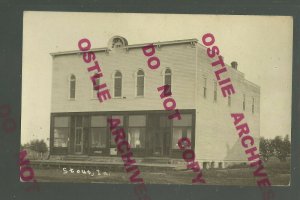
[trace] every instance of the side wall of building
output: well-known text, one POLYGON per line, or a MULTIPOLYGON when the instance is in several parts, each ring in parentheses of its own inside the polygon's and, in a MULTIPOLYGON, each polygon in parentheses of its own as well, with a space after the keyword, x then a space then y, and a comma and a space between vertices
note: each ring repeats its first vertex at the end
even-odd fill
MULTIPOLYGON (((217 97, 215 101, 214 94, 215 82, 216 80, 214 72, 215 68, 211 67, 211 63, 217 59, 210 59, 206 53, 206 48, 198 44, 197 45, 197 76, 196 117, 195 152, 198 160, 208 162, 227 162, 225 163, 246 161, 244 150, 241 145, 230 114, 233 113, 244 113, 245 117, 244 122, 247 122, 251 131, 251 135, 255 138, 259 138, 260 132, 259 123, 260 109, 259 104, 260 96, 260 91, 259 87, 245 80, 244 74, 227 65, 227 73, 220 75, 225 78, 230 77, 235 90, 235 94, 231 95, 230 106, 227 98, 223 97, 220 87, 217 83, 217 97), (243 95, 245 95, 245 110, 243 110, 243 95), (254 98, 254 111, 252 114, 252 98, 254 98), (204 87, 206 87, 206 93, 204 95, 204 87), (206 80, 206 86, 205 85, 205 78, 206 80)), ((258 146, 259 140, 256 140, 256 145, 258 146)))

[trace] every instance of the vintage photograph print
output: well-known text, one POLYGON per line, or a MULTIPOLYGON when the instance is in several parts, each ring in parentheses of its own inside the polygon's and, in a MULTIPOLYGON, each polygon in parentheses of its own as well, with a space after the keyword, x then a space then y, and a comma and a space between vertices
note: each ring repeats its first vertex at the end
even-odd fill
POLYGON ((20 169, 20 181, 41 182, 112 183, 138 183, 142 187, 146 184, 161 184, 263 186, 289 186, 291 175, 291 118, 293 18, 288 16, 201 15, 197 14, 105 13, 71 12, 46 12, 24 11, 23 18, 22 108, 21 126, 20 169))

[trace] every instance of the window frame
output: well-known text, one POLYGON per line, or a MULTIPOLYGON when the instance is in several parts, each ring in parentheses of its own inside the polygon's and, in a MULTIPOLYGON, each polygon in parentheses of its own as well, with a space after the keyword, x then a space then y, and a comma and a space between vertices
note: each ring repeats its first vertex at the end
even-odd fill
POLYGON ((172 79, 173 75, 172 70, 169 68, 165 68, 163 71, 163 85, 166 85, 166 75, 169 75, 170 77, 170 83, 171 81, 170 88, 170 89, 171 94, 173 90, 172 87, 172 81, 173 77, 172 79), (171 71, 169 72, 171 73, 166 73, 167 70, 171 71))
POLYGON ((70 135, 70 117, 68 116, 53 116, 53 148, 69 148, 70 144, 69 145, 70 135), (60 137, 56 137, 55 134, 55 129, 63 129, 67 130, 67 135, 65 144, 67 145, 65 146, 55 146, 55 140, 57 139, 61 139, 59 140, 63 139, 60 137), (56 126, 55 123, 55 118, 67 118, 67 126, 56 126))
POLYGON ((140 97, 138 98, 145 97, 145 73, 143 69, 138 69, 138 70, 135 75, 136 75, 135 78, 135 97, 140 97), (143 95, 138 95, 138 79, 139 77, 143 77, 143 95), (139 70, 140 71, 143 72, 143 75, 138 75, 139 70))
MULTIPOLYGON (((192 149, 193 139, 193 133, 194 129, 193 124, 193 114, 187 113, 186 114, 182 114, 182 117, 186 116, 184 115, 189 115, 191 116, 191 120, 190 125, 176 125, 173 120, 173 122, 171 128, 172 128, 171 139, 171 150, 179 150, 178 146, 176 144, 178 143, 175 143, 175 146, 177 147, 173 147, 173 141, 175 137, 174 136, 174 128, 179 128, 183 130, 186 129, 186 130, 190 129, 191 133, 190 132, 190 137, 187 138, 189 138, 191 142, 191 146, 189 147, 188 148, 188 149, 192 149)), ((181 132, 181 137, 183 137, 182 134, 181 132)), ((176 141, 179 139, 177 138, 176 138, 177 140, 176 141)), ((188 136, 188 133, 187 134, 188 136)))
POLYGON ((146 139, 147 135, 146 137, 147 131, 147 115, 145 114, 135 114, 133 115, 129 115, 127 116, 128 118, 127 131, 126 135, 127 133, 127 140, 130 145, 131 145, 131 149, 137 149, 135 150, 144 149, 146 148, 146 139), (137 128, 144 129, 144 133, 143 140, 145 140, 141 142, 141 139, 140 141, 141 145, 143 142, 144 146, 138 147, 140 148, 134 147, 132 146, 129 141, 129 130, 132 128, 137 128), (130 126, 130 117, 133 116, 144 116, 145 118, 145 125, 143 126, 130 126))
MULTIPOLYGON (((107 116, 105 115, 91 115, 90 118, 90 138, 91 136, 90 143, 90 148, 97 149, 104 149, 109 148, 109 145, 107 143, 109 137, 108 134, 108 125, 106 122, 105 126, 99 126, 101 125, 95 126, 93 126, 92 123, 92 118, 95 117, 105 117, 103 118, 107 119, 107 116), (104 144, 105 142, 105 147, 101 147, 93 146, 93 137, 92 130, 94 129, 105 129, 105 140, 104 144)), ((100 133, 98 133, 98 137, 100 138, 100 133)))
POLYGON ((123 75, 121 71, 118 70, 114 72, 113 77, 113 98, 119 99, 123 97, 122 94, 123 96, 123 90, 122 92, 123 86, 123 75), (122 79, 121 80, 121 85, 120 92, 120 96, 115 96, 116 88, 116 78, 122 79), (122 75, 120 77, 116 77, 116 75, 118 72, 122 75))
POLYGON ((69 93, 68 98, 70 100, 75 100, 76 98, 76 76, 73 74, 72 73, 69 77, 69 82, 68 80, 69 84, 69 90, 68 95, 69 93), (72 86, 71 85, 73 81, 75 83, 74 88, 74 97, 71 97, 72 92, 71 89, 73 88, 71 88, 72 86))

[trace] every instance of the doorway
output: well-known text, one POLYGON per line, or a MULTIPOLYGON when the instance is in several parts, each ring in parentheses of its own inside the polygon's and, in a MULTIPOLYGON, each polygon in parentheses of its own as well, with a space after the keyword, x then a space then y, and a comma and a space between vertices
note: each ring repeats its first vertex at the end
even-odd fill
POLYGON ((167 115, 156 114, 152 114, 150 115, 149 116, 149 127, 148 131, 149 131, 148 137, 149 143, 148 155, 157 156, 167 156, 170 154, 171 136, 171 130, 170 121, 167 116, 167 115))
POLYGON ((88 143, 88 132, 89 132, 88 128, 89 120, 87 116, 75 116, 74 130, 74 153, 77 154, 82 154, 87 153, 88 143))

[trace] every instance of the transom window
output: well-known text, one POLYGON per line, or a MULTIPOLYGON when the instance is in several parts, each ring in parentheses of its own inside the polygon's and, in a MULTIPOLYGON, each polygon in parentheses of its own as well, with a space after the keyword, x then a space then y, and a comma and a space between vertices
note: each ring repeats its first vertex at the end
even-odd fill
POLYGON ((138 70, 137 75, 137 85, 136 83, 137 91, 136 89, 137 93, 136 95, 139 96, 144 96, 144 75, 145 77, 144 72, 143 70, 138 70))
POLYGON ((116 71, 118 72, 115 72, 114 79, 114 97, 121 97, 122 95, 122 73, 120 71, 116 71))

